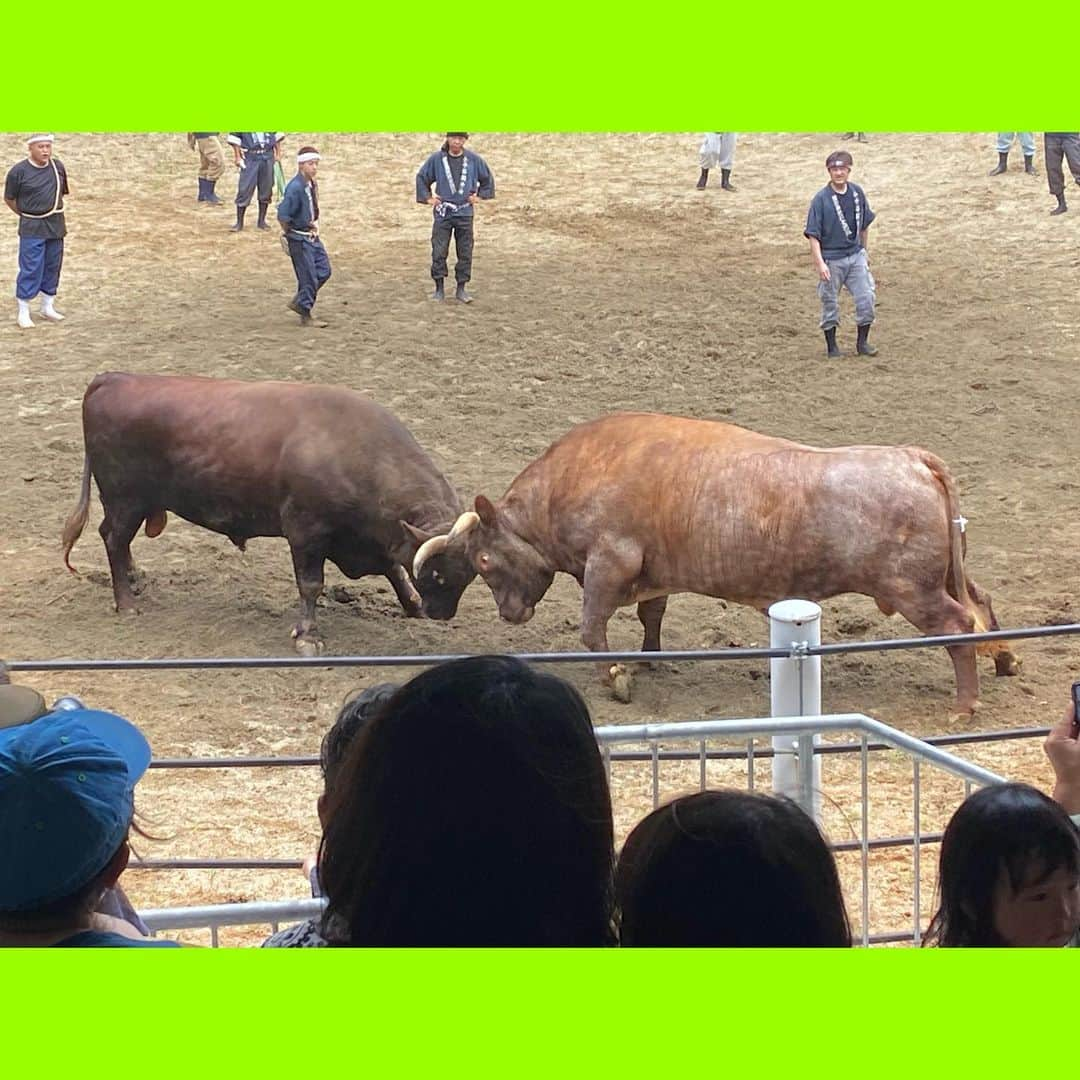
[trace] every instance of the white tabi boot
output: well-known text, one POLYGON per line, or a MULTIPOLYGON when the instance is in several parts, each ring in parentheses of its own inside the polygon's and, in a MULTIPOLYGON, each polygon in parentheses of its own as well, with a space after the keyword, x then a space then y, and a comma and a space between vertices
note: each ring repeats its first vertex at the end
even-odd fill
POLYGON ((35 324, 32 320, 30 312, 30 302, 27 300, 17 299, 18 309, 17 323, 19 327, 25 329, 34 328, 35 324))
POLYGON ((55 296, 42 293, 42 298, 40 311, 43 316, 52 321, 57 322, 62 321, 66 317, 56 310, 54 306, 55 296))

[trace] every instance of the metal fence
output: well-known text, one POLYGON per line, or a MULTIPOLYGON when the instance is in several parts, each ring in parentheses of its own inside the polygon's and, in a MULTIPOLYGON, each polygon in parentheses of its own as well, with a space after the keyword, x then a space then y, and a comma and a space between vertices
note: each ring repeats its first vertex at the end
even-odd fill
MULTIPOLYGON (((955 805, 977 784, 1002 782, 1003 778, 934 745, 1029 737, 1044 733, 1044 729, 922 741, 859 713, 836 715, 713 720, 596 728, 617 805, 618 770, 646 768, 651 803, 655 807, 664 795, 699 787, 742 785, 752 789, 760 786, 767 762, 770 784, 777 759, 794 762, 797 787, 791 792, 811 813, 831 798, 828 783, 816 783, 821 762, 831 755, 859 754, 858 838, 832 844, 837 854, 857 853, 859 861, 859 919, 856 925, 861 944, 922 940, 920 877, 923 847, 940 841, 940 832, 923 832, 923 768, 958 778, 964 784, 955 805), (911 834, 873 836, 868 764, 870 754, 892 750, 910 761, 911 834), (872 930, 870 852, 910 849, 912 884, 910 930, 872 930), (844 744, 817 743, 819 735, 855 734, 857 742, 844 744), (755 747, 755 737, 773 739, 772 749, 755 747), (686 766, 692 766, 697 778, 689 784, 686 766), (681 768, 673 778, 664 776, 676 764, 681 768), (729 768, 718 773, 718 762, 729 768)), ((850 652, 878 651, 1077 634, 1080 624, 972 634, 823 645, 790 639, 781 647, 692 651, 516 654, 532 663, 580 663, 646 661, 765 659, 790 662, 804 679, 810 658, 850 652)), ((220 658, 169 658, 153 660, 32 660, 7 662, 8 671, 94 671, 252 668, 430 666, 459 656, 440 656, 220 658)), ((141 914, 155 932, 207 927, 216 946, 220 927, 264 924, 274 929, 282 922, 309 917, 320 909, 320 900, 299 900, 151 910, 141 914)), ((318 764, 315 757, 156 760, 154 768, 209 768, 307 766, 318 764)), ((131 865, 148 869, 239 868, 296 869, 300 860, 251 859, 235 860, 145 860, 131 865)), ((808 696, 800 681, 799 703, 808 696)))
MULTIPOLYGON (((925 769, 959 779, 957 801, 975 785, 1001 782, 1004 778, 951 753, 859 713, 816 717, 760 718, 599 727, 596 731, 617 808, 620 774, 638 774, 637 785, 654 807, 666 796, 696 788, 743 786, 752 790, 770 782, 776 750, 755 746, 755 740, 802 735, 855 735, 857 742, 814 746, 815 757, 826 758, 841 753, 858 753, 857 839, 832 845, 836 851, 857 853, 858 918, 853 920, 861 944, 904 941, 921 941, 920 885, 923 848, 938 841, 940 834, 924 832, 922 794, 925 769), (909 930, 875 929, 871 916, 871 852, 905 848, 912 880, 911 923, 909 930), (903 754, 911 777, 909 836, 884 835, 875 825, 871 806, 869 763, 872 754, 886 751, 903 754)), ((212 944, 218 944, 220 927, 267 924, 272 932, 282 922, 310 917, 321 909, 318 899, 281 902, 263 902, 143 911, 143 919, 155 931, 209 928, 212 944)), ((246 860, 233 862, 178 860, 157 868, 298 866, 294 861, 246 860)), ((273 759, 259 759, 259 765, 281 765, 273 759)), ((851 908, 856 907, 851 887, 846 890, 851 908)), ((238 767, 243 759, 231 759, 226 767, 238 767)), ((802 764, 799 775, 813 775, 802 764)))

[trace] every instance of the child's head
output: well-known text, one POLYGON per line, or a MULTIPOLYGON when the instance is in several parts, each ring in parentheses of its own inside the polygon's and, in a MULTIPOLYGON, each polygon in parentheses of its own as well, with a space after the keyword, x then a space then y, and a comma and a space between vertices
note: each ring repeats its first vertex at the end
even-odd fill
POLYGON ((1051 799, 1027 784, 1011 783, 984 787, 967 798, 950 820, 942 841, 938 884, 939 906, 927 931, 927 942, 944 946, 982 946, 1049 947, 1065 945, 1080 926, 1080 834, 1065 811, 1051 799))
POLYGON ((629 835, 619 859, 616 880, 617 900, 621 913, 621 938, 623 946, 842 947, 851 945, 850 931, 834 858, 815 824, 795 803, 785 798, 744 791, 714 790, 679 798, 650 813, 629 835))

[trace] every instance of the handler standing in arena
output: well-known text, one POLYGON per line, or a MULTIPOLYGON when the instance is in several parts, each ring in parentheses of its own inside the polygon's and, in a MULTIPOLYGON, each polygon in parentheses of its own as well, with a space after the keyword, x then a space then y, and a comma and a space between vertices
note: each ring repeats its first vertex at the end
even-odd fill
POLYGON ((222 148, 217 132, 192 132, 187 134, 188 147, 193 150, 197 149, 200 157, 200 165, 198 173, 198 202, 218 206, 223 205, 223 200, 217 196, 214 189, 217 181, 224 173, 224 161, 222 148))
POLYGON ((40 291, 42 297, 40 311, 45 318, 57 322, 65 318, 54 306, 62 266, 66 228, 63 197, 68 194, 67 174, 63 164, 52 155, 54 138, 51 134, 31 134, 27 141, 28 157, 11 168, 6 176, 4 202, 19 218, 19 269, 16 286, 18 308, 17 323, 20 328, 28 329, 35 326, 30 314, 30 303, 40 291))
POLYGON ((737 132, 713 132, 706 133, 699 150, 700 175, 696 186, 699 191, 706 188, 710 169, 721 168, 721 188, 728 191, 735 191, 734 187, 730 182, 737 132))
POLYGON ((1068 208, 1064 192, 1065 186, 1063 160, 1067 162, 1074 180, 1080 186, 1080 132, 1044 132, 1044 152, 1049 190, 1057 198, 1057 206, 1048 213, 1055 216, 1065 213, 1068 208))
POLYGON ((473 208, 479 199, 492 199, 495 193, 493 175, 482 157, 464 148, 468 132, 448 132, 442 148, 426 159, 416 176, 416 199, 418 203, 432 206, 434 218, 431 237, 432 249, 431 275, 436 285, 431 299, 441 301, 445 299, 444 289, 450 240, 454 235, 456 259, 455 271, 457 300, 464 303, 473 301, 465 288, 471 277, 474 212, 473 208))
POLYGON ((266 215, 272 197, 274 164, 281 156, 281 142, 285 135, 280 132, 231 132, 226 139, 233 149, 235 164, 240 170, 236 200, 237 219, 229 231, 238 232, 243 229, 246 210, 257 187, 259 208, 257 227, 267 230, 266 215))
POLYGON ((332 274, 327 253, 319 236, 319 209, 316 176, 320 155, 314 146, 304 146, 297 154, 298 173, 288 183, 277 211, 278 220, 282 228, 297 281, 297 293, 287 306, 300 315, 301 325, 312 325, 311 311, 319 291, 332 274))
POLYGON ((839 291, 845 285, 855 299, 857 330, 857 353, 873 357, 879 351, 868 343, 868 335, 873 321, 876 297, 874 280, 869 269, 866 247, 867 230, 875 218, 861 187, 848 181, 853 159, 847 151, 835 151, 825 160, 831 182, 813 196, 803 236, 808 238, 814 264, 819 276, 818 293, 822 307, 821 325, 826 341, 828 358, 838 358, 844 355, 836 345, 836 331, 839 321, 839 291))

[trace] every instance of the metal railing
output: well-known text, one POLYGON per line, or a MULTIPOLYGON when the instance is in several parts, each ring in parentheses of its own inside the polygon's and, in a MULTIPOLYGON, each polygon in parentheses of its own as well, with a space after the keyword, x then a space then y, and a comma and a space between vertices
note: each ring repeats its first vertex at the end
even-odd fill
MULTIPOLYGON (((699 786, 706 787, 709 762, 745 760, 747 787, 755 788, 757 761, 795 759, 800 787, 792 793, 813 813, 820 793, 810 782, 820 761, 829 754, 860 753, 861 835, 858 841, 832 845, 837 852, 859 850, 861 866, 861 943, 920 939, 920 862, 922 846, 940 841, 940 834, 922 835, 920 806, 921 762, 963 779, 965 795, 973 784, 1001 782, 1003 778, 941 749, 933 744, 994 739, 995 735, 965 736, 920 740, 858 713, 839 715, 696 721, 597 728, 609 776, 613 762, 650 762, 652 805, 660 799, 659 762, 699 761, 699 786), (913 824, 911 836, 869 837, 868 753, 884 746, 908 754, 912 761, 913 824), (911 932, 869 934, 868 852, 904 846, 912 848, 914 879, 911 932), (856 731, 860 739, 853 745, 814 745, 818 734, 856 731), (792 750, 754 748, 754 736, 793 736, 792 750), (746 738, 746 750, 708 750, 708 738, 746 738), (679 743, 698 741, 698 752, 660 747, 660 742, 679 743), (647 743, 647 750, 616 750, 617 744, 647 743)), ((971 634, 826 644, 790 640, 784 647, 695 650, 541 653, 514 654, 521 660, 538 664, 697 660, 716 661, 755 659, 791 662, 803 677, 807 659, 821 656, 1080 634, 1080 623, 971 634)), ((409 667, 434 665, 466 654, 439 655, 234 658, 84 659, 8 661, 7 671, 101 671, 269 668, 409 667)), ((320 902, 303 900, 156 910, 142 914, 153 916, 155 930, 208 927, 216 944, 217 927, 309 917, 320 902)), ((239 859, 134 861, 131 868, 162 869, 213 867, 291 869, 300 866, 299 860, 239 859)), ((248 766, 310 766, 318 763, 315 757, 274 758, 176 759, 154 761, 154 768, 214 768, 248 766)), ((1004 732, 996 738, 1019 738, 1046 732, 1004 732)))
MULTIPOLYGON (((759 762, 774 756, 772 751, 756 752, 752 740, 786 735, 855 733, 860 760, 859 840, 833 845, 835 851, 859 851, 860 910, 859 935, 862 944, 904 940, 920 942, 919 885, 922 846, 939 840, 939 834, 922 836, 921 770, 926 765, 962 780, 966 794, 972 786, 1003 782, 1001 776, 860 713, 815 717, 757 718, 600 727, 595 730, 609 777, 619 764, 617 747, 647 744, 647 751, 626 753, 621 760, 628 766, 647 765, 652 806, 660 804, 662 789, 661 761, 674 759, 662 756, 661 744, 697 743, 697 753, 679 752, 678 763, 697 762, 697 787, 704 789, 709 786, 708 762, 738 760, 745 762, 745 787, 755 789, 759 762), (912 762, 912 837, 872 837, 868 779, 871 739, 874 746, 903 752, 912 762), (870 851, 903 846, 911 848, 914 886, 912 930, 905 933, 893 931, 870 933, 870 851), (708 751, 709 740, 746 740, 746 751, 708 751)), ((162 909, 140 913, 154 931, 210 928, 212 944, 217 944, 219 927, 253 924, 272 924, 291 918, 308 918, 320 911, 320 900, 271 903, 213 905, 193 908, 162 909)), ((685 779, 678 780, 678 788, 686 789, 685 779)), ((832 749, 825 744, 814 749, 825 751, 832 749)))

